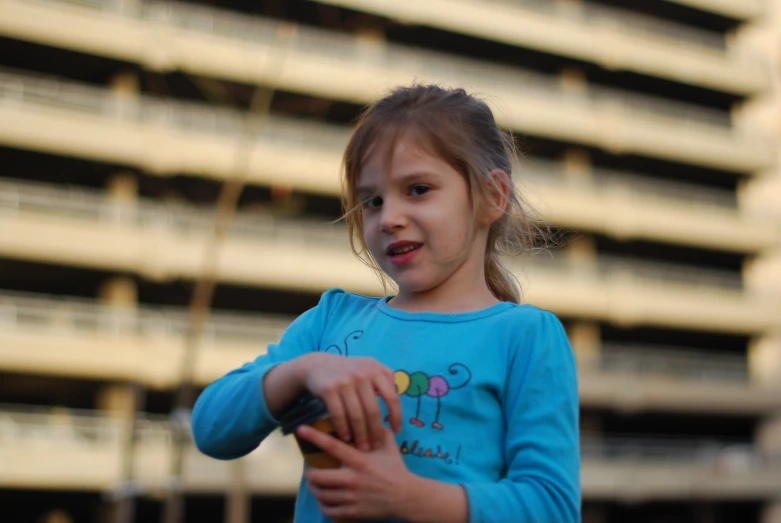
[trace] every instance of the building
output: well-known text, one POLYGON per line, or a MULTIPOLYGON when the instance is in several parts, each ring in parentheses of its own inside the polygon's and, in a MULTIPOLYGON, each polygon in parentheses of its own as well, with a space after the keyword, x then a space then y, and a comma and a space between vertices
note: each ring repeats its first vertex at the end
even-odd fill
MULTIPOLYGON (((579 234, 555 256, 525 259, 519 268, 528 301, 557 313, 565 323, 578 356, 582 405, 584 522, 780 522, 781 512, 781 169, 778 162, 781 5, 777 0, 593 0, 443 0, 380 2, 361 0, 166 3, 136 0, 1 0, 0 9, 0 470, 0 501, 24 521, 108 521, 124 494, 136 492, 135 520, 157 521, 170 480, 171 410, 181 374, 193 284, 210 266, 212 211, 223 182, 247 178, 235 224, 220 247, 213 313, 199 342, 193 376, 198 387, 252 358, 278 337, 290 318, 315 304, 320 291, 335 286, 372 294, 381 291, 374 276, 353 259, 337 217, 340 155, 358 110, 388 87, 417 79, 467 87, 494 102, 500 123, 520 134, 525 155, 518 176, 541 212, 556 226, 579 234)), ((187 521, 216 521, 228 503, 231 485, 251 490, 254 521, 282 521, 289 517, 300 464, 290 441, 275 437, 244 460, 223 464, 186 450, 183 480, 187 521)))

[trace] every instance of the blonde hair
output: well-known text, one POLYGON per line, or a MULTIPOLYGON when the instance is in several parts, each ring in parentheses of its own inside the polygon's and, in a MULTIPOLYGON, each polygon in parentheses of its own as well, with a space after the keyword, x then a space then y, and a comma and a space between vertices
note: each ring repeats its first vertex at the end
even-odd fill
MULTIPOLYGON (((511 176, 513 164, 517 164, 518 155, 512 135, 499 128, 488 105, 462 89, 448 89, 433 85, 415 85, 396 89, 366 109, 359 119, 343 156, 343 187, 342 202, 352 250, 365 263, 377 272, 385 285, 388 279, 370 253, 363 234, 363 218, 356 192, 356 187, 361 170, 373 148, 381 141, 390 139, 389 155, 393 153, 393 143, 401 134, 411 131, 416 132, 416 142, 446 162, 465 177, 470 191, 471 201, 479 205, 487 201, 496 182, 492 172, 499 169, 511 176)), ((485 280, 492 294, 499 300, 520 303, 521 292, 518 280, 505 266, 502 257, 506 255, 516 255, 535 248, 543 240, 548 240, 550 233, 546 226, 534 216, 530 207, 520 194, 515 184, 511 183, 505 213, 489 227, 485 257, 485 280)))

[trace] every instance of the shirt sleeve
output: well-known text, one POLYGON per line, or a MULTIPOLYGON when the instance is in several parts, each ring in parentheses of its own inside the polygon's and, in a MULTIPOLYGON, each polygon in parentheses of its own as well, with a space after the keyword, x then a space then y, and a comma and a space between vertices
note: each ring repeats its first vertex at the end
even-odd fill
POLYGON ((562 325, 552 313, 541 310, 535 326, 531 328, 523 346, 511 357, 507 384, 502 400, 507 429, 505 448, 507 471, 505 477, 496 483, 468 483, 464 485, 469 501, 469 523, 495 523, 512 522, 535 523, 580 523, 580 476, 577 375, 574 356, 562 325))
POLYGON ((298 317, 286 330, 279 343, 269 344, 267 353, 218 379, 209 385, 197 399, 192 416, 192 431, 196 446, 203 453, 216 459, 232 459, 244 456, 252 451, 280 424, 268 409, 262 386, 263 379, 267 372, 275 366, 307 353, 318 350, 322 334, 330 311, 344 293, 336 288, 323 294, 318 305, 298 317))

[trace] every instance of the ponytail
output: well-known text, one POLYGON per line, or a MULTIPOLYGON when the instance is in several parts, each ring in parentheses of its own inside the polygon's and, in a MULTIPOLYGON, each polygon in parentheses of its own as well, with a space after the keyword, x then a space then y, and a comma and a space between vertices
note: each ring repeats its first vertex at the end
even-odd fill
POLYGON ((506 268, 495 252, 489 252, 486 257, 485 262, 485 279, 492 294, 501 301, 520 303, 521 297, 517 280, 513 274, 506 268))

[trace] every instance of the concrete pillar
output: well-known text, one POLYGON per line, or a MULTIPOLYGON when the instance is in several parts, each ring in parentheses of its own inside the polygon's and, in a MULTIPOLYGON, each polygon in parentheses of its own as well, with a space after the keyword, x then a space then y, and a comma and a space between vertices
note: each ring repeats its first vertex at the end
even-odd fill
POLYGON ((140 84, 137 72, 132 70, 126 70, 118 73, 111 77, 108 83, 110 89, 113 93, 129 95, 138 95, 140 84))
POLYGON ((53 510, 38 519, 39 523, 73 523, 72 517, 66 512, 62 510, 53 510))
POLYGON ((135 173, 127 171, 119 171, 110 177, 106 184, 106 194, 112 203, 110 209, 108 218, 112 221, 118 223, 132 223, 135 219, 138 206, 138 178, 135 173))
POLYGON ((123 417, 129 414, 134 409, 134 403, 133 394, 130 386, 125 384, 111 384, 103 387, 98 391, 96 399, 96 408, 113 417, 123 417))
MULTIPOLYGON (((100 301, 109 306, 109 313, 106 319, 114 330, 125 335, 133 335, 135 328, 137 297, 137 287, 135 282, 132 278, 124 276, 116 276, 105 281, 98 290, 98 297, 100 301)), ((133 387, 126 384, 112 384, 105 387, 98 392, 96 400, 97 408, 119 416, 125 415, 133 410, 135 401, 133 387)))
POLYGON ((98 290, 98 297, 100 301, 112 307, 121 310, 132 309, 136 307, 138 297, 137 294, 137 286, 134 280, 127 276, 118 276, 107 279, 98 290))
POLYGON ((781 523, 781 499, 779 499, 769 503, 763 508, 760 519, 760 523, 781 523))
POLYGON ((108 179, 106 186, 106 192, 108 196, 114 200, 126 202, 133 202, 137 200, 138 196, 138 179, 134 172, 119 171, 108 179))
POLYGON ((118 119, 129 118, 133 118, 137 106, 140 87, 138 75, 135 71, 127 70, 118 73, 109 80, 108 86, 114 100, 112 107, 113 113, 118 119))
POLYGON ((386 36, 384 32, 381 28, 372 27, 372 28, 364 27, 358 29, 355 33, 356 38, 361 42, 379 45, 384 45, 386 41, 386 36))
MULTIPOLYGON (((749 24, 742 26, 735 34, 736 43, 741 47, 754 52, 765 60, 769 69, 768 73, 772 83, 770 90, 751 98, 733 109, 733 118, 736 126, 748 132, 764 132, 777 141, 773 144, 778 151, 777 143, 781 138, 781 43, 781 1, 773 0, 764 13, 749 24)), ((739 187, 738 200, 740 207, 749 215, 774 218, 777 222, 781 223, 781 163, 744 181, 739 187)), ((781 247, 763 252, 744 266, 744 280, 749 291, 758 294, 781 296, 781 247)))
POLYGON ((592 161, 591 156, 587 150, 572 147, 566 150, 562 158, 563 168, 568 181, 572 183, 580 183, 587 184, 591 182, 593 176, 592 169, 592 161))
POLYGON ((777 460, 781 459, 781 412, 779 412, 761 422, 757 431, 756 438, 756 446, 763 456, 769 459, 777 460))
POLYGON ((580 414, 580 429, 582 433, 586 433, 590 435, 593 435, 601 433, 603 424, 601 416, 592 412, 585 412, 580 414))
MULTIPOLYGON (((772 85, 768 91, 750 99, 734 109, 733 114, 735 125, 748 131, 764 131, 777 140, 781 139, 781 43, 781 1, 773 0, 759 17, 738 29, 734 36, 736 43, 743 48, 753 51, 766 60, 772 85)), ((781 223, 781 163, 772 168, 746 180, 739 186, 738 203, 746 213, 760 217, 770 217, 781 223)), ((760 297, 781 298, 781 248, 774 248, 761 253, 753 259, 744 264, 744 280, 748 291, 760 297)), ((781 382, 781 335, 769 335, 752 341, 749 352, 749 365, 752 382, 765 386, 773 386, 781 382)))
POLYGON ((582 507, 582 523, 603 523, 607 521, 607 512, 605 506, 601 504, 598 505, 590 504, 582 507))
POLYGON ((560 74, 560 85, 565 91, 575 93, 582 94, 586 92, 588 88, 588 84, 587 79, 583 70, 576 67, 565 67, 560 74))
POLYGON ((781 335, 771 335, 764 337, 755 339, 750 342, 748 352, 748 367, 750 380, 752 384, 760 387, 771 388, 777 388, 781 394, 781 335))
POLYGON ((304 196, 294 193, 292 187, 276 185, 271 187, 272 205, 272 211, 275 215, 282 216, 298 216, 304 213, 306 206, 306 200, 304 196))
MULTIPOLYGON (((781 247, 777 247, 760 253, 753 259, 746 261, 743 265, 743 274, 746 287, 749 292, 756 296, 763 297, 777 297, 781 296, 781 247)), ((781 212, 776 219, 779 226, 779 239, 781 242, 781 212)), ((781 209, 781 194, 776 205, 781 209)))
POLYGON ((599 362, 601 347, 601 332, 600 327, 597 323, 584 321, 574 322, 568 332, 569 338, 576 356, 577 361, 579 368, 594 368, 598 366, 599 362))
POLYGON ((582 236, 578 236, 570 241, 567 246, 566 254, 568 261, 576 267, 587 267, 594 266, 597 261, 597 253, 596 242, 592 237, 582 236))

